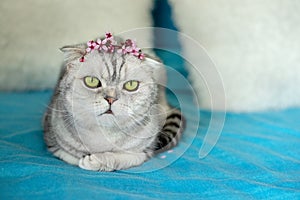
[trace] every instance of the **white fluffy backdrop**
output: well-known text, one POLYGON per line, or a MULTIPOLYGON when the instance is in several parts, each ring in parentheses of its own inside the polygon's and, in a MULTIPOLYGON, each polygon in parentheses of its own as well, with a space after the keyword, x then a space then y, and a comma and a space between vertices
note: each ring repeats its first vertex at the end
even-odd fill
MULTIPOLYGON (((181 32, 185 33, 195 39, 205 48, 212 59, 215 63, 218 70, 222 77, 225 89, 227 109, 233 111, 254 111, 270 109, 278 109, 290 107, 300 106, 300 1, 295 0, 186 0, 170 0, 173 8, 173 14, 175 21, 181 32)), ((205 87, 202 82, 200 77, 195 73, 190 73, 190 77, 201 101, 200 103, 202 108, 210 108, 210 98, 205 91, 205 87)), ((184 55, 196 55, 198 54, 183 43, 184 55)), ((218 88, 210 87, 210 92, 219 93, 218 88)), ((216 74, 211 74, 204 79, 214 79, 216 74)), ((189 72, 193 72, 193 68, 189 68, 189 72)))
POLYGON ((0 90, 15 90, 51 88, 55 85, 63 59, 63 55, 59 50, 61 46, 79 43, 104 35, 106 31, 111 31, 117 33, 128 30, 152 25, 151 12, 153 2, 149 0, 142 1, 138 0, 132 0, 128 1, 120 0, 89 0, 87 1, 77 0, 1 0, 0 5, 0 53, 1 57, 0 68, 0 90))

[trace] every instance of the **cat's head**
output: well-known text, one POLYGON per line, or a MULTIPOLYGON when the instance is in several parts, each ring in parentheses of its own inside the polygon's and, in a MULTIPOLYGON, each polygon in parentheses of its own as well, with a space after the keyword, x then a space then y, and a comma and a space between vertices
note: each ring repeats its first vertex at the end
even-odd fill
POLYGON ((157 72, 162 72, 163 65, 159 62, 146 56, 145 59, 141 60, 134 56, 129 54, 123 55, 116 53, 110 53, 98 51, 93 51, 85 55, 85 45, 77 45, 75 46, 67 46, 60 49, 64 52, 66 60, 65 65, 65 73, 60 83, 60 89, 65 96, 67 106, 73 114, 73 116, 78 125, 91 127, 97 124, 104 127, 111 127, 128 128, 137 123, 143 124, 147 122, 152 107, 157 103, 158 93, 158 88, 159 76, 165 75, 157 72), (80 58, 84 55, 85 61, 80 63, 80 58))

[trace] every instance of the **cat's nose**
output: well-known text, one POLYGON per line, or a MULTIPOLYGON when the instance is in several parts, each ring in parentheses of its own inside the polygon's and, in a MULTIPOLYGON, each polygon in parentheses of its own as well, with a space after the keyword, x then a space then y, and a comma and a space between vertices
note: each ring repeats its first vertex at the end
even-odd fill
POLYGON ((109 96, 107 96, 103 98, 110 104, 110 105, 117 100, 117 98, 109 96))

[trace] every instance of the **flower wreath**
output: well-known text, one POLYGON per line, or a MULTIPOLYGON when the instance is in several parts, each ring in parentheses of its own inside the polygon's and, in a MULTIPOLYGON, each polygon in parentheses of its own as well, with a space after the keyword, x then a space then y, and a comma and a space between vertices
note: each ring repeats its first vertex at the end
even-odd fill
MULTIPOLYGON (((100 38, 95 41, 93 40, 87 42, 86 54, 91 52, 95 50, 111 53, 116 52, 123 55, 128 54, 130 54, 136 56, 139 60, 144 60, 145 56, 142 52, 140 48, 137 47, 136 42, 130 39, 125 40, 125 42, 124 42, 119 45, 118 46, 118 42, 114 39, 112 33, 108 32, 105 34, 105 38, 101 40, 100 38)), ((85 60, 84 56, 80 58, 80 62, 84 62, 85 60)))

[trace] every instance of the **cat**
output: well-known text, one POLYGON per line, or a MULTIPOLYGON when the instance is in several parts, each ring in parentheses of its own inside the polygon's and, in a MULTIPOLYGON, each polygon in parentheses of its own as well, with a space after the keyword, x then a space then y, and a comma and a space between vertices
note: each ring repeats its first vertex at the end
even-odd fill
POLYGON ((183 116, 180 110, 172 107, 167 103, 164 84, 166 83, 166 74, 164 66, 161 62, 146 55, 141 59, 131 54, 121 54, 116 51, 92 51, 87 54, 85 44, 66 46, 61 49, 65 56, 65 63, 51 101, 44 117, 44 138, 49 151, 59 158, 70 164, 75 165, 87 170, 102 171, 111 171, 131 168, 142 164, 157 154, 175 146, 180 139, 185 125, 183 116))

